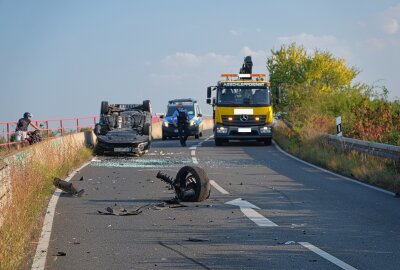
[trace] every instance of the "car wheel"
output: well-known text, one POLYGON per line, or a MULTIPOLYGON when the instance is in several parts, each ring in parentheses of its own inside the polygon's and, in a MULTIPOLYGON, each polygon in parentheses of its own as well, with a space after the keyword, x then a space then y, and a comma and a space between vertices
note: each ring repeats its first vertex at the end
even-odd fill
POLYGON ((109 113, 108 112, 108 102, 106 101, 102 101, 101 104, 101 111, 100 113, 101 115, 109 113))
POLYGON ((209 197, 211 188, 210 182, 208 177, 206 173, 202 168, 194 166, 183 166, 178 172, 176 178, 179 182, 180 190, 177 194, 178 198, 183 201, 194 202, 200 202, 205 200, 209 197), (188 191, 194 191, 192 192, 186 192, 188 191))
POLYGON ((143 109, 146 111, 151 113, 151 105, 150 100, 144 100, 143 103, 143 109))

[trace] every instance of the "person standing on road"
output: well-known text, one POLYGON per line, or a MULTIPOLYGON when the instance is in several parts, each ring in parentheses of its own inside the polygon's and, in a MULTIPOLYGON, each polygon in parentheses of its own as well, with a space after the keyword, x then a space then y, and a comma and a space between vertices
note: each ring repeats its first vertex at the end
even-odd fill
POLYGON ((16 135, 17 149, 20 149, 20 143, 24 143, 26 138, 27 138, 27 133, 29 125, 31 125, 34 129, 39 130, 40 130, 36 125, 31 122, 32 114, 28 112, 25 112, 23 116, 23 118, 19 119, 19 120, 16 127, 16 135))
POLYGON ((183 104, 181 102, 177 104, 179 105, 175 111, 172 116, 172 121, 174 125, 174 126, 178 128, 178 132, 181 145, 181 146, 185 147, 186 145, 186 141, 189 134, 188 124, 189 122, 189 116, 187 110, 183 108, 183 104))

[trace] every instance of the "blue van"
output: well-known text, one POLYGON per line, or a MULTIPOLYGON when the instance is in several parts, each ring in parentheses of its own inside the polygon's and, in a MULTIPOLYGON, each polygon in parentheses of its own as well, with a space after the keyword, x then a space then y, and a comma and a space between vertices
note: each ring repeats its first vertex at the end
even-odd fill
POLYGON ((203 119, 201 111, 197 101, 190 98, 185 99, 175 99, 168 102, 166 113, 163 117, 162 126, 162 139, 165 140, 171 138, 178 137, 178 129, 174 126, 171 118, 173 114, 177 108, 178 103, 182 103, 183 106, 187 111, 189 115, 189 124, 188 129, 189 127, 190 132, 189 136, 193 136, 197 139, 202 136, 203 128, 203 119))

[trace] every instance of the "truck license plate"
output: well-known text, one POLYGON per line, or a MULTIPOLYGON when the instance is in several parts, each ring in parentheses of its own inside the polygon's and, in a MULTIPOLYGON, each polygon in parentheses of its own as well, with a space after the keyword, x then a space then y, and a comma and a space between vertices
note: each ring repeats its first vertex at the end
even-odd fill
POLYGON ((128 148, 114 148, 114 152, 131 152, 131 148, 127 147, 128 148))
POLYGON ((240 133, 251 133, 251 128, 239 128, 238 131, 240 133))

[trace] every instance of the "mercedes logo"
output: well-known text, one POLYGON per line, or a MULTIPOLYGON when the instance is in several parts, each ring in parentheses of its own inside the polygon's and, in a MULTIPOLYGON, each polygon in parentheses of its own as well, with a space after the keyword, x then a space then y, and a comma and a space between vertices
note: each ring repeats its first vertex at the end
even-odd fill
POLYGON ((247 116, 249 115, 241 115, 240 118, 241 121, 243 122, 247 121, 249 117, 247 116))

